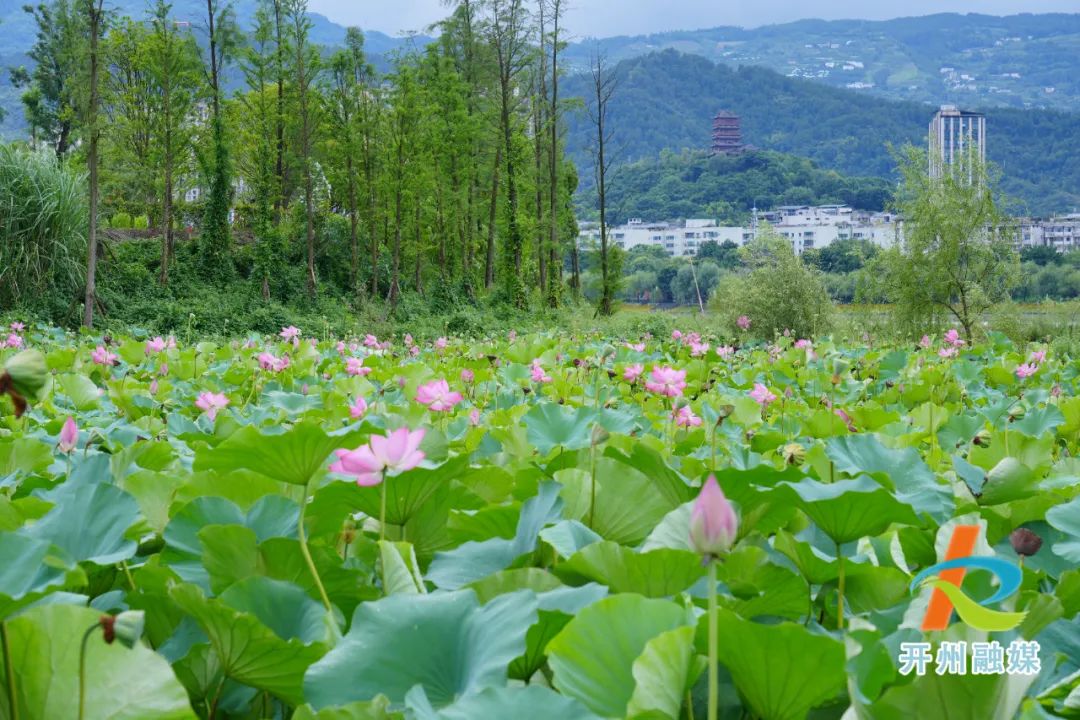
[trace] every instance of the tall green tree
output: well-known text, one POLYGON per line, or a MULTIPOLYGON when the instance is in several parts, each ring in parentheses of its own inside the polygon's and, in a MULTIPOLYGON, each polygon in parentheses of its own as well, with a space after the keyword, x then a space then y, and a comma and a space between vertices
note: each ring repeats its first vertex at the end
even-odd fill
POLYGON ((1009 292, 1019 281, 1019 260, 1013 246, 1016 227, 1004 211, 997 189, 997 174, 972 154, 952 170, 933 178, 927 172, 927 155, 923 150, 908 146, 897 155, 902 182, 897 193, 896 208, 904 219, 899 244, 881 254, 869 266, 862 294, 873 291, 890 299, 900 325, 915 336, 950 318, 960 325, 969 343, 973 338, 976 323, 993 305, 1007 299, 1009 292))
POLYGON ((71 147, 80 105, 86 99, 79 96, 86 77, 82 72, 86 39, 84 8, 73 3, 81 0, 53 0, 23 7, 33 18, 38 31, 35 42, 28 54, 35 66, 31 72, 22 67, 11 72, 13 85, 24 89, 22 101, 34 144, 46 143, 52 146, 59 158, 65 156, 71 147))
POLYGON ((610 316, 614 311, 614 300, 618 292, 622 274, 617 259, 618 249, 609 246, 606 216, 607 196, 607 176, 612 164, 611 144, 612 130, 608 118, 609 104, 617 86, 616 77, 607 65, 604 56, 598 52, 592 59, 592 94, 589 105, 590 117, 595 129, 594 165, 600 225, 600 254, 601 284, 598 313, 603 316, 610 316))
POLYGON ((171 17, 172 4, 164 0, 156 0, 150 15, 150 31, 145 54, 152 95, 151 154, 160 206, 161 250, 160 284, 168 285, 171 265, 175 256, 174 213, 177 174, 188 165, 193 129, 190 118, 198 95, 200 77, 198 47, 192 34, 171 17))
POLYGON ((97 247, 97 233, 99 202, 99 152, 100 130, 98 122, 100 95, 101 40, 105 27, 103 0, 82 0, 81 10, 85 13, 86 28, 89 35, 89 95, 86 107, 86 124, 88 140, 87 159, 89 190, 89 220, 87 238, 88 248, 83 325, 89 328, 93 326, 96 297, 97 247))
POLYGON ((199 256, 205 274, 220 277, 229 275, 232 270, 230 213, 233 198, 232 169, 223 104, 223 74, 234 53, 238 41, 232 5, 226 0, 206 0, 206 24, 207 42, 205 52, 204 70, 209 103, 210 151, 203 161, 204 175, 209 179, 207 196, 199 239, 199 256))
POLYGON ((306 285, 308 296, 314 300, 317 287, 315 268, 315 224, 314 169, 313 147, 318 130, 318 101, 315 88, 321 68, 321 62, 318 50, 310 41, 311 21, 308 16, 308 0, 285 0, 283 8, 287 27, 286 33, 293 52, 291 71, 297 129, 297 159, 302 174, 305 208, 306 260, 307 264, 306 285))

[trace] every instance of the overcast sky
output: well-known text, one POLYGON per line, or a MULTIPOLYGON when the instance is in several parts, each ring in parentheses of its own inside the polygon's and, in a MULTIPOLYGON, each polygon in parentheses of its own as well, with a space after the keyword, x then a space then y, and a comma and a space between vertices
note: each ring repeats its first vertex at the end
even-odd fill
MULTIPOLYGON (((800 0, 567 0, 571 8, 565 24, 577 36, 602 37, 625 34, 643 34, 666 30, 695 29, 727 25, 751 27, 812 17, 829 19, 852 18, 880 19, 940 12, 977 12, 997 15, 1024 12, 1079 12, 1079 0, 872 0, 800 0)), ((447 11, 441 0, 310 0, 311 9, 327 16, 336 22, 394 34, 409 30, 419 30, 446 15, 447 11)))

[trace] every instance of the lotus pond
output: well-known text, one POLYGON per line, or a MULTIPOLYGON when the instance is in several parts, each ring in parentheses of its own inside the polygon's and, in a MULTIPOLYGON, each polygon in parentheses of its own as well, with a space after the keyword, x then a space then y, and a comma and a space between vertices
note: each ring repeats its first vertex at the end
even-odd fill
POLYGON ((276 337, 190 344, 135 333, 107 338, 15 326, 5 342, 0 457, 0 719, 9 720, 199 718, 576 720, 709 717, 709 656, 717 662, 717 715, 726 719, 1080 718, 1080 410, 1078 362, 995 336, 971 347, 952 334, 908 346, 838 347, 825 338, 732 346, 692 334, 668 338, 533 334, 483 341, 308 337, 293 327, 276 337), (732 515, 699 523, 699 494, 712 474, 732 515), (923 572, 948 558, 966 565, 929 578, 923 572), (923 630, 936 613, 944 629, 923 630))

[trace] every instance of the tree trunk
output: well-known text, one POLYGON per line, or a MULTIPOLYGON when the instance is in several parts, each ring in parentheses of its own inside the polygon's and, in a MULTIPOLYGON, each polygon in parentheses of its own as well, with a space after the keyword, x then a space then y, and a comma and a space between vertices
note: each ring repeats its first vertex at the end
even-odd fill
POLYGON ((90 81, 88 115, 89 136, 88 151, 89 191, 89 213, 87 269, 84 302, 83 326, 92 329, 94 318, 94 307, 96 299, 97 240, 98 202, 99 198, 98 175, 98 154, 99 134, 97 124, 97 114, 99 99, 99 40, 102 9, 101 0, 87 0, 90 25, 90 81))
POLYGON ((489 214, 485 271, 485 288, 490 288, 494 282, 495 246, 495 234, 497 214, 499 178, 499 172, 501 165, 502 148, 498 147, 496 151, 492 180, 489 214))
POLYGON ((549 251, 547 300, 550 307, 557 307, 559 303, 559 292, 561 284, 562 266, 559 252, 558 203, 559 190, 558 181, 558 56, 560 7, 561 0, 554 0, 553 9, 553 21, 550 106, 548 116, 550 128, 549 167, 549 251))
POLYGON ((275 171, 279 189, 274 205, 278 222, 280 222, 286 202, 287 191, 284 158, 284 39, 281 20, 281 0, 273 0, 273 6, 275 25, 276 72, 277 77, 276 118, 276 152, 275 171))
POLYGON ((353 160, 350 152, 346 157, 350 226, 350 248, 351 254, 350 277, 350 288, 359 289, 358 275, 359 268, 358 213, 355 176, 353 170, 353 160))

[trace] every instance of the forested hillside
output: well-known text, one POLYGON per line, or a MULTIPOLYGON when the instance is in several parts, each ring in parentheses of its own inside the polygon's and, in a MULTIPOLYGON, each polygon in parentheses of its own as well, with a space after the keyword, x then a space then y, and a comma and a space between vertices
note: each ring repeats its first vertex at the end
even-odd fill
MULTIPOLYGON (((692 217, 708 217, 731 223, 747 223, 752 207, 769 208, 785 204, 820 204, 841 203, 868 210, 883 210, 892 196, 892 182, 878 177, 848 177, 831 170, 821 169, 807 159, 773 152, 760 151, 734 156, 714 156, 704 151, 685 151, 678 153, 664 151, 657 157, 621 165, 610 175, 608 196, 608 217, 619 224, 631 217, 641 217, 650 220, 671 220, 692 217)), ((581 197, 582 211, 588 208, 592 196, 584 192, 581 197)))
MULTIPOLYGON (((888 147, 909 143, 925 145, 927 126, 936 108, 921 103, 892 101, 784 76, 762 67, 730 68, 696 56, 667 51, 620 62, 615 68, 620 81, 609 111, 621 162, 628 162, 655 157, 663 150, 702 149, 710 144, 711 118, 718 109, 728 109, 741 115, 744 140, 758 148, 805 156, 823 167, 852 175, 891 178, 895 164, 888 147)), ((1080 115, 1059 112, 992 109, 988 113, 988 158, 1003 170, 1002 189, 1017 201, 1014 211, 1041 214, 1069 210, 1080 205, 1080 163, 1075 162, 1075 148, 1080 146, 1080 115)), ((583 114, 572 116, 567 147, 582 169, 583 186, 591 181, 589 151, 592 130, 583 114)), ((589 78, 574 75, 565 84, 567 95, 586 96, 589 78)))
POLYGON ((1026 14, 1005 16, 946 13, 881 21, 857 20, 804 20, 749 29, 725 27, 584 40, 568 48, 567 59, 578 67, 588 67, 588 59, 598 43, 614 62, 670 48, 736 67, 743 65, 764 66, 793 77, 802 77, 836 87, 855 86, 861 93, 931 103, 949 102, 1004 107, 1046 107, 1074 111, 1080 109, 1080 14, 1026 14))

